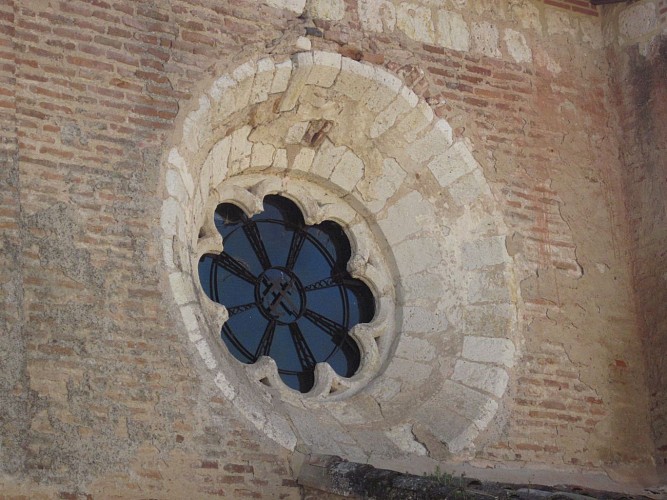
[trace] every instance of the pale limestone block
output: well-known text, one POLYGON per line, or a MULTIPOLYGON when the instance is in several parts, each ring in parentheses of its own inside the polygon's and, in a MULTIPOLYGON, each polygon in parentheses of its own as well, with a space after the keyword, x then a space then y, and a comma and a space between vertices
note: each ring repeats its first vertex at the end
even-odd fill
POLYGON ((393 399, 401 392, 402 384, 400 380, 392 378, 383 375, 370 385, 368 389, 368 394, 375 398, 378 402, 385 402, 393 399))
POLYGON ((307 84, 314 85, 327 88, 332 86, 337 77, 340 72, 342 63, 342 55, 328 52, 316 51, 313 54, 313 60, 314 66, 308 77, 307 84))
POLYGON ((321 19, 333 21, 338 21, 344 18, 345 12, 345 4, 344 0, 310 0, 308 11, 314 19, 321 19))
POLYGON ((187 190, 183 182, 182 178, 180 174, 177 170, 173 169, 168 169, 166 173, 166 185, 168 194, 172 197, 176 199, 181 203, 185 203, 189 198, 187 190))
POLYGON ((407 143, 413 143, 433 121, 434 114, 430 106, 424 101, 419 101, 416 107, 411 110, 396 124, 392 130, 392 136, 396 135, 404 138, 407 143))
POLYGON ((211 173, 210 180, 210 187, 215 188, 226 178, 228 170, 228 160, 231 148, 232 138, 228 136, 214 145, 205 161, 205 165, 209 168, 211 173))
POLYGON ((235 397, 237 393, 237 390, 234 384, 229 381, 222 371, 218 371, 215 378, 214 377, 214 382, 218 388, 219 388, 223 395, 228 401, 232 401, 235 397))
POLYGON ((511 340, 500 338, 494 338, 466 335, 464 339, 462 356, 466 359, 479 362, 501 364, 507 367, 513 367, 516 351, 515 347, 511 340))
POLYGON ((337 185, 347 192, 351 191, 357 183, 363 176, 364 172, 364 166, 363 161, 350 150, 347 150, 342 157, 340 161, 335 167, 330 177, 331 182, 337 185))
MULTIPOLYGON (((459 141, 434 158, 427 166, 431 171, 440 185, 445 188, 457 179, 470 172, 480 167, 463 141, 459 141)), ((435 150, 434 147, 431 151, 435 150)))
POLYGON ((183 322, 187 331, 194 334, 190 339, 195 342, 202 337, 199 334, 199 325, 196 313, 194 307, 191 305, 180 307, 180 311, 183 322))
POLYGON ((422 197, 418 191, 413 191, 401 198, 388 208, 385 218, 378 220, 378 223, 384 234, 388 242, 392 245, 404 240, 414 233, 422 231, 426 227, 435 223, 435 214, 432 205, 422 197))
POLYGON ((270 92, 272 94, 276 93, 283 92, 287 89, 291 75, 293 67, 293 62, 289 59, 285 61, 277 64, 276 63, 275 68, 274 78, 271 85, 270 92))
POLYGON ((395 100, 403 84, 401 80, 386 71, 380 67, 373 67, 372 77, 373 81, 366 84, 365 91, 359 100, 369 110, 374 113, 378 113, 382 111, 395 100))
POLYGON ((397 17, 396 26, 410 38, 414 40, 426 43, 433 44, 435 40, 434 35, 433 22, 431 12, 429 8, 414 3, 402 2, 397 9, 397 17))
POLYGON ((268 58, 264 58, 257 63, 257 73, 256 73, 253 81, 253 85, 250 96, 250 103, 255 103, 267 101, 269 95, 274 77, 275 65, 272 59, 268 58))
POLYGON ((326 139, 319 149, 314 159, 311 170, 312 173, 326 179, 330 177, 334 169, 348 150, 348 148, 344 146, 337 147, 328 139, 326 139))
POLYGON ((230 155, 229 153, 228 166, 229 170, 232 175, 238 174, 249 167, 253 144, 247 139, 251 131, 251 126, 247 125, 231 133, 231 138, 230 155))
POLYGON ((186 145, 192 151, 197 151, 203 142, 203 135, 209 131, 208 115, 211 105, 208 96, 202 95, 199 100, 197 109, 190 112, 186 117, 184 121, 182 130, 183 136, 182 143, 186 145))
POLYGON ((341 65, 341 72, 333 86, 334 89, 340 92, 354 101, 359 101, 369 89, 369 86, 373 87, 375 72, 373 66, 360 63, 348 58, 342 58, 341 65))
POLYGON ((619 18, 619 31, 621 35, 631 41, 641 37, 651 32, 657 28, 658 18, 655 2, 641 2, 631 5, 620 13, 619 18))
POLYGON ((429 378, 434 368, 429 364, 415 362, 414 360, 404 359, 396 356, 392 358, 384 376, 400 380, 405 384, 409 384, 413 387, 420 384, 429 378))
POLYGON ((253 79, 257 71, 257 67, 254 61, 249 61, 234 69, 232 73, 232 77, 238 82, 240 83, 248 79, 253 79))
POLYGON ((445 402, 446 406, 465 418, 471 421, 481 430, 486 428, 495 415, 498 409, 498 403, 491 397, 453 381, 444 381, 441 391, 436 397, 441 401, 445 402))
POLYGON ((374 213, 379 212, 385 205, 387 200, 394 195, 405 179, 407 175, 405 171, 395 159, 391 158, 383 159, 382 174, 376 179, 372 180, 369 191, 373 200, 367 204, 368 208, 374 213))
POLYGON ((436 275, 423 273, 416 275, 401 277, 401 287, 402 291, 401 295, 403 304, 413 304, 422 301, 427 301, 431 302, 442 297, 444 293, 444 289, 442 283, 442 279, 436 275))
POLYGON ((437 13, 436 40, 437 45, 459 51, 467 52, 470 48, 470 32, 467 24, 460 13, 446 10, 439 10, 437 13))
POLYGON ((169 197, 163 203, 161 213, 161 225, 166 237, 176 236, 180 241, 185 241, 185 237, 184 228, 186 217, 183 207, 176 199, 169 197))
POLYGON ((435 123, 435 129, 442 135, 444 139, 447 143, 451 145, 453 141, 452 137, 453 133, 452 129, 450 125, 446 120, 442 119, 438 119, 435 123))
POLYGON ((310 39, 304 36, 300 36, 299 38, 298 36, 296 43, 296 47, 298 50, 305 51, 310 51, 312 47, 312 43, 311 43, 310 39))
POLYGON ((516 311, 511 304, 497 304, 491 307, 487 306, 467 306, 463 314, 463 319, 465 323, 467 332, 477 335, 487 337, 497 337, 501 338, 507 336, 511 326, 512 320, 516 316, 516 311))
POLYGON ((442 254, 437 242, 432 238, 415 238, 403 242, 397 245, 394 249, 394 253, 401 276, 408 276, 431 268, 439 264, 442 259, 442 254))
POLYGON ((504 393, 506 389, 509 377, 505 369, 480 363, 458 360, 456 363, 452 379, 472 388, 478 389, 491 394, 497 397, 501 397, 504 393))
POLYGON ((412 424, 403 424, 392 428, 388 431, 384 433, 398 448, 407 453, 411 454, 415 454, 419 456, 424 456, 428 453, 426 448, 416 440, 414 435, 412 432, 412 424))
POLYGON ((570 14, 559 9, 552 8, 548 8, 545 10, 547 25, 547 33, 550 35, 564 34, 572 36, 576 36, 576 29, 574 23, 574 18, 570 14))
POLYGON ((176 262, 174 248, 174 242, 173 237, 168 237, 166 238, 162 238, 163 255, 164 261, 168 268, 172 269, 176 268, 176 262))
POLYGON ((195 343, 195 344, 199 353, 205 364, 208 369, 212 370, 217 367, 217 363, 209 346, 207 341, 203 338, 195 343))
POLYGON ((448 448, 451 453, 458 453, 468 449, 474 449, 474 441, 479 434, 479 430, 474 424, 470 424, 468 427, 454 438, 447 442, 448 448))
POLYGON ((511 262, 505 246, 505 236, 495 236, 490 237, 481 238, 471 241, 464 241, 462 247, 462 255, 463 267, 468 270, 478 269, 489 266, 511 262))
POLYGON ((285 139, 285 144, 298 144, 302 141, 303 137, 307 130, 310 122, 307 121, 297 122, 288 129, 285 139))
POLYGON ((272 165, 275 152, 275 148, 272 144, 255 143, 252 147, 251 159, 250 163, 252 167, 257 168, 264 168, 268 167, 272 165))
POLYGON ((449 323, 444 312, 439 310, 433 311, 422 307, 406 306, 403 309, 403 332, 408 333, 424 333, 426 334, 441 333, 447 330, 449 323))
POLYGON ((443 133, 435 125, 422 137, 410 143, 407 149, 407 153, 413 164, 420 165, 426 161, 445 154, 452 144, 443 133))
POLYGON ((177 304, 182 305, 196 301, 196 296, 191 277, 183 273, 176 272, 170 274, 169 278, 171 289, 177 304))
POLYGON ((396 351, 396 355, 403 358, 421 362, 428 362, 434 360, 437 354, 435 347, 426 340, 405 334, 402 334, 396 351))
POLYGON ((393 4, 387 0, 358 0, 358 12, 360 20, 364 30, 376 32, 388 32, 393 31, 396 25, 396 10, 393 4))
POLYGON ((283 95, 280 104, 280 112, 291 111, 295 106, 307 82, 313 67, 313 54, 309 52, 296 53, 292 58, 294 67, 288 86, 283 95))
POLYGON ((278 169, 286 169, 288 166, 288 162, 287 153, 286 149, 281 148, 276 151, 273 162, 272 167, 278 169))
POLYGON ((289 450, 294 450, 297 444, 297 438, 292 429, 287 419, 277 413, 271 412, 267 416, 263 429, 264 433, 271 439, 283 447, 289 450))
POLYGON ((271 6, 280 9, 284 9, 298 14, 302 14, 305 8, 306 0, 266 0, 266 3, 271 6))
POLYGON ((316 154, 315 150, 311 148, 302 148, 295 157, 293 162, 292 169, 297 170, 305 171, 309 171, 310 169, 316 154))
POLYGON ((208 92, 208 96, 209 95, 213 103, 218 104, 224 94, 228 93, 232 89, 239 83, 230 76, 224 75, 219 78, 215 80, 208 92))
POLYGON ((239 391, 234 400, 234 407, 259 430, 263 433, 266 421, 266 410, 263 404, 258 400, 254 391, 239 391))
POLYGON ((408 102, 399 93, 399 97, 395 100, 381 112, 378 115, 371 126, 369 135, 373 139, 377 138, 393 126, 400 117, 406 113, 417 104, 417 99, 416 94, 414 101, 408 102), (413 106, 410 106, 411 102, 415 102, 413 106))
POLYGON ((499 49, 499 33, 497 27, 487 22, 474 22, 472 25, 472 47, 473 51, 479 54, 495 58, 502 58, 502 55, 499 49))
MULTIPOLYGON (((477 430, 476 426, 468 419, 464 417, 452 410, 450 403, 439 394, 436 394, 433 398, 421 404, 419 408, 416 412, 417 421, 430 430, 431 433, 439 440, 447 445, 450 452, 455 453, 460 451, 471 444, 470 428, 477 430)), ((412 429, 417 432, 418 427, 416 426, 412 429)))
POLYGON ((510 300, 510 294, 507 283, 502 271, 492 271, 471 273, 471 278, 468 290, 468 299, 472 304, 491 302, 505 302, 510 300))
POLYGON ((508 52, 515 62, 520 63, 532 63, 532 52, 527 43, 525 36, 520 32, 510 29, 506 29, 504 32, 504 39, 508 52))
POLYGON ((480 168, 457 179, 448 186, 448 191, 455 204, 459 206, 468 206, 476 200, 487 191, 488 186, 480 168))

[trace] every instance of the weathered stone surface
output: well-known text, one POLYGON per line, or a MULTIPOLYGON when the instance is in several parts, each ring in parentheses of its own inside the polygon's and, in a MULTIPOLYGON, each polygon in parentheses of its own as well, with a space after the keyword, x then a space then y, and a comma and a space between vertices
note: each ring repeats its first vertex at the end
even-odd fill
POLYGON ((397 20, 396 22, 397 28, 404 32, 408 37, 421 42, 430 43, 434 43, 434 32, 433 21, 431 18, 431 14, 429 9, 414 3, 403 2, 397 6, 397 20))
POLYGON ((473 336, 467 336, 464 338, 463 351, 463 357, 473 361, 495 363, 504 365, 510 367, 514 365, 515 347, 511 340, 473 336))
POLYGON ((308 7, 308 11, 314 19, 315 18, 336 21, 340 20, 344 17, 345 11, 345 2, 342 0, 310 0, 308 7))
POLYGON ((441 46, 455 50, 467 52, 470 48, 470 31, 467 24, 460 13, 453 11, 439 10, 437 13, 436 43, 441 46))
POLYGON ((532 52, 527 43, 525 36, 520 32, 510 29, 506 29, 503 36, 509 55, 518 63, 528 63, 532 62, 532 52))
POLYGON ((496 58, 501 58, 502 55, 499 49, 499 35, 498 28, 493 24, 486 22, 476 22, 472 24, 471 34, 472 42, 472 50, 485 56, 496 58))

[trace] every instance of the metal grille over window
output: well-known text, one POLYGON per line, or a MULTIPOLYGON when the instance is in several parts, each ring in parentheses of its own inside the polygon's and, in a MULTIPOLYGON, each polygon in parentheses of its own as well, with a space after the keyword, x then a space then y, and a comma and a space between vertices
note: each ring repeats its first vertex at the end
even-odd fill
POLYGON ((264 211, 249 218, 236 204, 224 203, 217 207, 214 218, 216 227, 223 237, 224 251, 218 255, 206 254, 199 261, 200 283, 210 299, 227 307, 229 318, 222 328, 221 337, 231 353, 241 362, 251 364, 266 356, 273 358, 277 365, 279 374, 287 386, 306 393, 314 386, 314 371, 317 363, 326 362, 341 376, 350 377, 358 371, 361 358, 359 347, 349 332, 356 324, 370 322, 375 314, 373 294, 365 283, 352 277, 345 268, 351 256, 350 243, 342 228, 333 221, 307 226, 298 207, 288 199, 274 195, 264 197, 264 211))

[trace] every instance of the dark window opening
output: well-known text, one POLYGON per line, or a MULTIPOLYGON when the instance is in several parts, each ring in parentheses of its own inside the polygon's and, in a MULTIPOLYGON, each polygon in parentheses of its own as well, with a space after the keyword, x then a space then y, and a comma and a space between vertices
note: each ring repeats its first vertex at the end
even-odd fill
POLYGON ((331 220, 307 227, 299 209, 294 203, 280 196, 271 195, 264 198, 264 211, 250 218, 238 207, 230 203, 218 205, 215 214, 215 224, 223 239, 224 250, 220 255, 205 254, 199 262, 200 281, 209 298, 225 306, 229 313, 229 319, 222 328, 221 337, 231 353, 241 362, 251 364, 264 355, 275 359, 280 377, 290 387, 305 393, 313 387, 315 364, 326 361, 340 376, 349 377, 355 374, 360 364, 360 349, 348 332, 357 324, 371 321, 375 313, 374 299, 368 286, 360 280, 352 278, 345 268, 351 254, 349 241, 342 228, 331 220))

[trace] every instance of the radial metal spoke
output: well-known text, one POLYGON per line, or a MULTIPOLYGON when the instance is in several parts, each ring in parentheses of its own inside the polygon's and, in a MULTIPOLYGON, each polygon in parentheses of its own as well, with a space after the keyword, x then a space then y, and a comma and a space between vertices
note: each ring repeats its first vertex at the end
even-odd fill
POLYGON ((254 303, 250 303, 231 307, 227 308, 228 316, 231 317, 238 314, 242 313, 255 307, 257 305, 253 302, 254 303))
POLYGON ((316 364, 315 357, 309 347, 297 323, 295 322, 289 324, 289 328, 292 339, 295 346, 298 357, 303 370, 311 370, 316 364))
POLYGON ((290 245, 289 252, 286 264, 286 269, 293 270, 294 266, 302 248, 306 238, 304 231, 296 229, 294 232, 292 240, 290 245))
POLYGON ((253 275, 242 263, 233 257, 223 252, 215 258, 215 261, 229 272, 253 285, 254 285, 258 282, 258 278, 253 275))
POLYGON ((273 342, 274 335, 276 326, 276 321, 274 320, 269 321, 265 330, 255 353, 255 359, 259 359, 260 356, 269 356, 271 346, 273 342))
POLYGON ((344 326, 310 309, 305 309, 304 316, 332 338, 336 344, 345 339, 347 332, 347 328, 344 326))
POLYGON ((339 274, 319 280, 308 285, 304 287, 304 291, 310 291, 323 289, 335 287, 352 286, 357 285, 351 280, 346 280, 344 275, 339 274))
POLYGON ((243 225, 243 230, 261 265, 264 270, 265 270, 271 267, 271 263, 267 252, 258 229, 257 224, 253 221, 249 220, 243 225))
POLYGON ((209 285, 211 290, 212 300, 219 303, 220 301, 218 289, 218 279, 217 266, 213 257, 210 268, 209 285))

